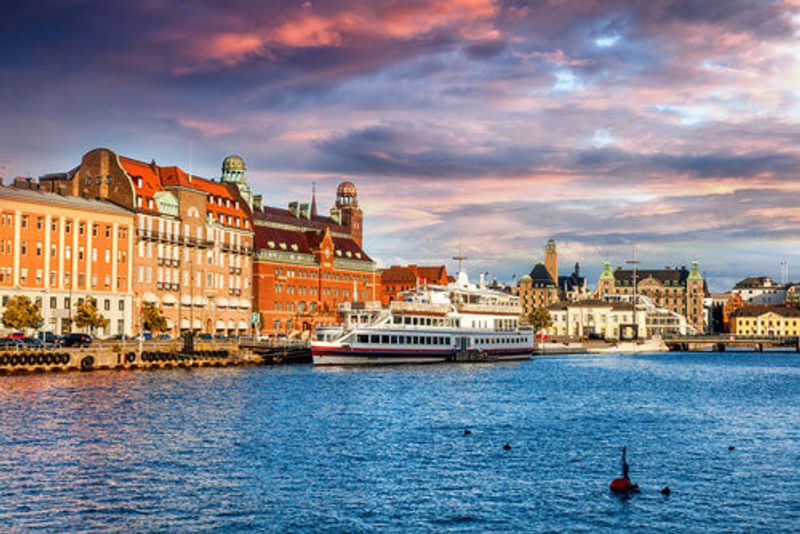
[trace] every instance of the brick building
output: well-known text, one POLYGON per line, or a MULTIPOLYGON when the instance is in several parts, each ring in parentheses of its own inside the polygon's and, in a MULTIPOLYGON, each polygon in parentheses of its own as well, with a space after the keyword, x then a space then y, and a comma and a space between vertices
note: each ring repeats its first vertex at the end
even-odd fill
POLYGON ((385 307, 391 302, 397 300, 400 293, 413 289, 424 284, 437 285, 448 285, 449 279, 445 265, 437 266, 419 266, 414 264, 406 266, 392 266, 388 269, 384 269, 380 274, 381 302, 385 307))
POLYGON ((141 309, 146 302, 158 305, 166 317, 172 336, 187 331, 229 334, 244 334, 250 326, 253 235, 250 208, 242 190, 249 191, 243 183, 243 161, 237 156, 227 157, 223 163, 221 182, 189 175, 177 166, 161 166, 118 155, 106 148, 97 148, 84 155, 79 166, 69 172, 41 177, 40 187, 76 198, 97 199, 120 206, 134 214, 135 235, 131 260, 133 264, 134 332, 141 331, 141 309))
POLYGON ((18 187, 0 187, 0 313, 4 312, 9 296, 24 295, 40 305, 44 321, 41 329, 63 334, 72 330, 71 322, 77 303, 90 296, 96 298, 98 311, 109 321, 108 327, 98 330, 97 335, 128 334, 132 332, 131 316, 133 284, 133 253, 134 213, 107 201, 67 196, 37 190, 34 183, 28 182, 24 185, 18 182, 18 187))
POLYGON ((678 313, 686 318, 688 324, 700 333, 705 332, 705 315, 703 301, 707 293, 705 282, 699 270, 698 262, 694 261, 690 271, 684 267, 649 270, 637 270, 635 280, 633 271, 620 268, 613 270, 609 262, 605 262, 603 271, 600 276, 596 293, 599 298, 617 295, 634 295, 634 285, 637 294, 649 297, 657 307, 678 313))
POLYGON ((330 211, 330 216, 317 215, 315 196, 310 203, 291 202, 288 209, 261 206, 261 198, 256 195, 254 209, 255 252, 253 270, 254 308, 260 315, 262 333, 288 333, 311 332, 317 326, 339 324, 338 304, 349 301, 373 301, 380 298, 376 265, 362 249, 363 213, 359 205, 356 188, 351 182, 343 182, 338 186, 336 204, 330 211))

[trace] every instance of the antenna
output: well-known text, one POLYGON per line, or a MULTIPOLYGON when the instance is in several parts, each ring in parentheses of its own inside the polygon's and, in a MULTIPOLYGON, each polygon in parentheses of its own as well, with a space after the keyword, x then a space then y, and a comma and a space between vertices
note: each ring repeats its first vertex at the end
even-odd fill
POLYGON ((189 183, 192 183, 192 141, 190 138, 189 145, 189 168, 188 179, 189 183))
POLYGON ((458 261, 458 271, 462 273, 463 267, 463 261, 469 258, 463 255, 462 239, 463 238, 459 237, 459 251, 458 255, 451 258, 458 261))
POLYGON ((632 272, 633 290, 633 303, 635 308, 637 301, 637 266, 640 262, 636 258, 636 249, 634 244, 632 252, 632 259, 625 262, 632 265, 633 273, 632 272))
POLYGON ((784 285, 788 284, 788 260, 782 260, 781 263, 781 281, 784 285))

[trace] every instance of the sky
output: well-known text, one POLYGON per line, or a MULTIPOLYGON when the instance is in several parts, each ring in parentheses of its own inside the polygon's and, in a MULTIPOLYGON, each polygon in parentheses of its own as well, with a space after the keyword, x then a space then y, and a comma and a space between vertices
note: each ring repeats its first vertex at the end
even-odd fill
POLYGON ((402 263, 447 264, 452 271, 461 240, 468 270, 511 283, 542 259, 547 238, 558 242, 562 275, 577 261, 593 286, 605 260, 622 266, 635 249, 642 266, 687 265, 697 259, 713 290, 724 290, 744 276, 765 274, 780 279, 780 261, 788 261, 790 278, 800 281, 800 1, 650 1, 358 0, 353 1, 159 0, 35 0, 5 5, 0 20, 0 176, 36 175, 72 169, 86 151, 101 145, 131 157, 185 168, 202 177, 217 178, 222 159, 233 152, 246 158, 249 181, 273 207, 308 198, 315 182, 320 206, 330 207, 339 181, 354 181, 365 213, 365 249, 383 266, 402 263))

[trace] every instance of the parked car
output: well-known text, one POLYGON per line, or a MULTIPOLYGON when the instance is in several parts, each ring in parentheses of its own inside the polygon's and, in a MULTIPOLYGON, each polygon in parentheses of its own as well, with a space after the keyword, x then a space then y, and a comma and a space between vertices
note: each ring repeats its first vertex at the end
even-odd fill
POLYGON ((14 332, 6 336, 10 339, 16 339, 20 340, 25 338, 25 336, 23 332, 14 332))
POLYGON ((32 350, 44 348, 44 343, 40 339, 36 338, 25 338, 20 341, 23 348, 32 350))
POLYGON ((226 336, 223 334, 218 334, 217 336, 216 334, 216 339, 218 339, 222 340, 226 339, 226 336))
POLYGON ((88 334, 82 333, 69 333, 63 337, 62 342, 62 347, 79 347, 83 348, 91 346, 92 342, 92 338, 88 334))
POLYGON ((170 340, 171 338, 169 334, 164 333, 164 334, 159 335, 157 339, 162 340, 170 340))
POLYGON ((128 340, 133 339, 129 336, 125 334, 118 334, 109 338, 109 339, 114 340, 128 340))
POLYGON ((200 333, 199 339, 206 340, 211 340, 213 339, 213 335, 209 333, 202 333, 201 335, 200 333))
POLYGON ((277 337, 278 340, 287 340, 288 338, 289 337, 285 334, 278 334, 277 337))
POLYGON ((61 337, 54 334, 54 333, 47 331, 43 331, 38 333, 37 338, 39 340, 47 347, 57 347, 61 345, 61 337))

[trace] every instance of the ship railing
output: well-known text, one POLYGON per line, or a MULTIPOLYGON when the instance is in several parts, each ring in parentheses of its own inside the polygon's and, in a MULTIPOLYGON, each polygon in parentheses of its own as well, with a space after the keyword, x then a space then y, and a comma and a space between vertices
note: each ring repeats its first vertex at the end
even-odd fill
POLYGON ((467 303, 460 303, 456 305, 456 309, 460 312, 466 312, 497 313, 506 314, 509 313, 521 313, 521 309, 516 305, 479 304, 467 303))
POLYGON ((445 314, 450 311, 450 306, 445 304, 423 303, 400 301, 393 301, 390 306, 391 311, 396 312, 411 312, 428 313, 445 314))

